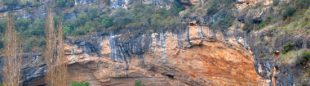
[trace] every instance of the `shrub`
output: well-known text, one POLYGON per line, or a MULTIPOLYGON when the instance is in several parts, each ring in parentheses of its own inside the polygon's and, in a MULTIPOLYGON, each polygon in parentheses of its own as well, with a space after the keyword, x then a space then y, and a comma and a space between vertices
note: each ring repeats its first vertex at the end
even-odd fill
POLYGON ((65 35, 71 34, 69 33, 72 31, 71 27, 67 26, 63 26, 63 30, 65 35))
POLYGON ((170 10, 171 10, 171 14, 174 15, 178 15, 180 11, 184 10, 185 9, 182 5, 181 3, 177 2, 175 2, 170 10))
POLYGON ((284 50, 283 51, 284 55, 285 54, 290 51, 293 50, 294 47, 293 44, 289 43, 287 45, 286 43, 283 47, 284 50))
POLYGON ((135 80, 135 86, 143 86, 142 82, 139 80, 135 80))
POLYGON ((87 82, 79 82, 73 81, 75 82, 71 82, 70 86, 89 86, 91 85, 87 82))
POLYGON ((208 25, 209 25, 211 29, 217 29, 224 30, 228 28, 232 25, 234 18, 234 16, 230 15, 231 14, 227 11, 219 11, 221 12, 217 12, 216 15, 213 16, 214 21, 209 21, 208 25))
POLYGON ((18 18, 16 22, 17 26, 22 26, 26 27, 30 24, 32 20, 27 18, 19 18, 19 20, 18 18))
POLYGON ((270 24, 271 20, 272 22, 272 17, 267 17, 267 19, 262 21, 261 24, 260 22, 257 28, 258 29, 259 29, 263 28, 269 24, 270 24))
POLYGON ((218 12, 222 10, 227 10, 227 8, 233 7, 233 2, 234 4, 235 0, 209 0, 207 4, 206 6, 205 4, 207 10, 207 14, 210 15, 216 14, 218 12))
POLYGON ((61 8, 66 7, 70 7, 74 6, 75 0, 55 0, 56 2, 56 6, 59 7, 63 7, 61 8))
POLYGON ((219 29, 224 30, 231 26, 232 23, 235 18, 232 14, 233 14, 231 9, 228 9, 233 7, 233 3, 236 2, 233 0, 209 0, 205 6, 207 6, 204 8, 208 10, 205 11, 207 11, 205 15, 207 15, 211 17, 211 18, 208 19, 208 23, 207 23, 210 27, 212 29, 219 29))
POLYGON ((45 21, 44 19, 38 19, 34 20, 33 24, 28 28, 39 29, 43 29, 45 24, 44 20, 45 21))
POLYGON ((91 22, 89 22, 85 24, 76 28, 72 33, 72 35, 85 35, 95 29, 93 28, 95 27, 91 26, 91 22))
POLYGON ((31 36, 29 37, 23 38, 27 40, 23 40, 23 45, 24 51, 28 52, 29 51, 38 51, 39 49, 37 48, 43 47, 45 44, 45 40, 43 35, 43 37, 41 36, 31 36))
POLYGON ((309 61, 310 61, 310 51, 305 51, 304 53, 303 51, 302 57, 304 60, 309 61))
POLYGON ((267 22, 266 21, 262 21, 258 26, 257 29, 260 29, 266 26, 267 24, 267 22))
POLYGON ((74 22, 76 21, 64 21, 63 26, 64 34, 67 35, 71 35, 75 29, 74 28, 78 27, 77 23, 74 22))
POLYGON ((44 29, 41 29, 37 28, 39 29, 32 28, 28 28, 27 33, 31 34, 30 35, 43 36, 44 34, 44 29))
POLYGON ((101 26, 107 28, 107 27, 111 27, 113 24, 113 20, 107 17, 108 16, 103 16, 99 19, 101 19, 100 22, 101 26))
POLYGON ((90 18, 89 18, 88 14, 84 13, 86 12, 83 12, 79 13, 76 21, 77 23, 77 25, 82 25, 86 23, 90 18))
POLYGON ((291 6, 289 6, 285 8, 282 12, 282 16, 283 18, 287 18, 293 16, 296 11, 296 8, 291 6))

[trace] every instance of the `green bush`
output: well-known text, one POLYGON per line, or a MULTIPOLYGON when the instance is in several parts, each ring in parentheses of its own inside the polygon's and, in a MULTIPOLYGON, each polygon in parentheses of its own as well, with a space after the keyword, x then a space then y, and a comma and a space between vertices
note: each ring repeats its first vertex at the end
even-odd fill
POLYGON ((21 19, 17 19, 15 22, 15 25, 18 32, 19 32, 23 35, 28 34, 26 35, 31 35, 31 34, 27 32, 30 32, 26 30, 35 29, 30 27, 29 27, 31 23, 30 21, 32 20, 25 18, 19 18, 21 19))
POLYGON ((87 22, 87 23, 78 27, 77 26, 75 30, 74 28, 74 32, 73 30, 72 35, 77 35, 75 36, 81 35, 85 35, 90 32, 94 30, 95 29, 94 26, 92 26, 91 22, 87 22))
POLYGON ((62 8, 66 7, 70 7, 74 6, 75 0, 55 0, 56 2, 56 7, 61 7, 62 8))
POLYGON ((89 17, 85 12, 82 12, 78 14, 76 22, 77 22, 77 25, 82 25, 86 23, 88 21, 89 21, 90 18, 89 17))
POLYGON ((258 26, 257 28, 260 29, 266 26, 267 24, 267 22, 266 21, 262 21, 258 26))
POLYGON ((310 51, 307 51, 303 52, 302 56, 304 60, 305 59, 306 61, 310 61, 310 51))
POLYGON ((284 55, 285 54, 290 51, 293 50, 294 47, 292 43, 287 43, 289 44, 285 44, 283 47, 284 50, 283 51, 284 55))
POLYGON ((282 16, 283 18, 287 18, 293 16, 296 11, 296 8, 291 6, 289 6, 285 8, 282 12, 282 16))
POLYGON ((182 5, 181 3, 177 2, 175 2, 172 7, 171 10, 171 15, 178 15, 180 11, 184 10, 185 9, 182 5))
POLYGON ((22 37, 27 37, 36 35, 34 36, 44 36, 44 22, 46 22, 42 19, 30 20, 32 19, 18 19, 16 22, 16 28, 18 32, 20 32, 22 37), (29 21, 33 21, 34 22, 29 22, 29 21))
POLYGON ((23 47, 23 50, 27 52, 35 50, 36 51, 41 50, 40 48, 44 46, 45 44, 44 36, 45 20, 43 19, 35 19, 35 20, 24 18, 20 18, 15 21, 17 31, 20 33, 19 39, 24 43, 22 43, 23 47))
POLYGON ((70 86, 89 86, 91 85, 87 82, 79 82, 73 81, 75 82, 71 82, 70 86))
POLYGON ((112 26, 113 24, 113 20, 111 19, 107 16, 103 16, 100 18, 100 22, 101 26, 107 28, 112 26))
POLYGON ((19 26, 29 26, 27 25, 31 24, 31 22, 32 20, 28 18, 20 18, 16 20, 16 25, 19 26))
POLYGON ((74 21, 70 21, 72 20, 68 21, 64 21, 63 26, 63 30, 65 35, 72 35, 72 34, 75 29, 74 28, 78 27, 77 23, 74 21))
POLYGON ((210 15, 216 14, 218 12, 222 10, 226 10, 231 8, 232 6, 233 8, 233 5, 235 1, 236 0, 209 0, 207 3, 207 5, 205 5, 207 10, 207 14, 210 15))
POLYGON ((142 82, 139 80, 135 80, 135 86, 143 86, 142 82))
POLYGON ((272 22, 272 17, 267 17, 267 19, 262 21, 258 26, 257 29, 259 29, 263 28, 269 24, 270 24, 271 20, 272 22))
POLYGON ((71 27, 67 26, 63 26, 63 31, 65 35, 71 34, 69 33, 72 31, 71 27))
POLYGON ((22 42, 23 47, 24 51, 37 51, 42 50, 39 48, 43 48, 43 47, 45 44, 45 40, 43 35, 43 37, 41 36, 31 36, 29 37, 23 37, 22 42))
POLYGON ((212 29, 219 29, 224 30, 231 26, 232 23, 235 18, 232 14, 233 14, 231 9, 229 8, 232 8, 235 1, 236 0, 208 0, 206 4, 204 5, 206 10, 206 14, 202 14, 205 15, 207 15, 211 17, 212 17, 212 21, 208 21, 208 23, 207 23, 210 27, 212 29))

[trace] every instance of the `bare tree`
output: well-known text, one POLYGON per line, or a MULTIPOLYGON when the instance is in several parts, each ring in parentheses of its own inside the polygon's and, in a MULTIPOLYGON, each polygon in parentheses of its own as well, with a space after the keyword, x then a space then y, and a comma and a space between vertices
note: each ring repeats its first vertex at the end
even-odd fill
POLYGON ((15 26, 12 18, 11 15, 9 15, 7 21, 8 19, 7 26, 5 33, 5 51, 4 49, 5 58, 3 80, 4 80, 3 82, 4 86, 20 86, 21 81, 21 73, 20 75, 21 70, 22 58, 20 52, 23 50, 19 48, 21 47, 20 46, 18 40, 17 33, 15 30, 15 26))
POLYGON ((67 74, 68 76, 67 71, 67 62, 66 64, 67 58, 65 57, 64 48, 64 38, 63 34, 64 35, 62 27, 62 23, 60 23, 58 27, 57 42, 58 43, 57 50, 58 51, 57 60, 58 60, 56 64, 58 65, 56 70, 57 70, 56 76, 59 76, 55 79, 57 79, 57 85, 54 86, 64 86, 68 85, 68 83, 67 79, 68 81, 67 74))
POLYGON ((53 86, 52 83, 55 83, 54 79, 53 81, 54 73, 53 75, 53 70, 55 70, 54 65, 53 65, 55 61, 54 60, 54 47, 56 43, 54 40, 55 40, 54 26, 53 15, 51 12, 51 9, 48 10, 48 14, 45 24, 46 22, 45 27, 45 37, 46 43, 44 55, 44 59, 47 65, 48 69, 46 80, 47 84, 53 86))
POLYGON ((67 68, 66 59, 64 55, 64 49, 63 36, 62 25, 60 22, 58 32, 57 34, 54 25, 54 21, 53 14, 51 10, 52 9, 48 9, 48 14, 45 27, 46 44, 46 48, 44 54, 44 58, 46 63, 48 67, 47 78, 46 76, 46 81, 49 86, 66 86, 68 85, 67 80, 67 76, 66 78, 67 72, 67 68))

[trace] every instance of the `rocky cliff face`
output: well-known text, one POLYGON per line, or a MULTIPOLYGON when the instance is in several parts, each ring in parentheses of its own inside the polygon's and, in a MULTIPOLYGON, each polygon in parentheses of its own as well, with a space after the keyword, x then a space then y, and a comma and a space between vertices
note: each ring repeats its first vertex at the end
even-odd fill
MULTIPOLYGON (((66 40, 67 47, 66 52, 68 58, 70 58, 70 63, 71 80, 88 81, 94 86, 107 85, 117 85, 122 86, 126 83, 132 84, 136 80, 140 80, 146 85, 179 85, 183 86, 226 85, 234 84, 239 85, 251 85, 266 86, 270 84, 271 76, 271 71, 274 66, 271 58, 273 57, 272 52, 279 50, 283 50, 283 46, 288 43, 292 44, 294 49, 310 49, 310 38, 309 34, 288 34, 280 30, 274 30, 267 27, 263 29, 254 31, 249 31, 245 30, 247 24, 258 24, 264 20, 268 19, 268 15, 274 15, 278 14, 276 8, 272 8, 273 0, 237 0, 234 4, 233 12, 227 12, 236 18, 229 27, 222 27, 218 29, 209 28, 209 24, 217 24, 218 17, 225 16, 218 13, 208 16, 204 16, 193 13, 183 25, 175 27, 177 29, 164 31, 152 31, 138 32, 122 31, 113 33, 99 32, 77 39, 68 37, 66 40)), ((24 62, 26 65, 23 70, 23 77, 24 85, 28 86, 39 85, 44 85, 44 83, 40 83, 46 71, 46 67, 41 59, 40 54, 36 55, 26 55, 24 62)), ((47 15, 46 6, 50 0, 43 0, 35 4, 31 3, 14 7, 0 4, 0 15, 3 16, 8 12, 13 12, 17 17, 28 18, 43 18, 47 15)), ((131 0, 109 0, 110 4, 106 6, 105 2, 100 2, 100 0, 75 0, 74 4, 72 8, 80 10, 78 11, 69 11, 64 15, 66 19, 73 19, 77 17, 77 13, 81 11, 85 11, 92 6, 98 6, 98 9, 108 7, 112 9, 120 8, 128 8, 133 4, 138 2, 131 0)), ((281 65, 279 75, 277 79, 279 85, 290 86, 294 84, 297 79, 293 77, 296 72, 294 66, 281 65)), ((144 0, 140 3, 149 4, 154 4, 162 8, 169 8, 172 0, 144 0)), ((202 3, 207 3, 203 0, 176 0, 187 6, 196 6, 202 3)), ((287 3, 291 0, 280 0, 279 4, 283 3, 287 3)))
MULTIPOLYGON (((267 81, 256 74, 254 66, 254 60, 250 53, 237 43, 238 42, 228 43, 222 42, 221 40, 215 41, 210 38, 212 32, 205 26, 200 32, 197 26, 191 26, 179 31, 170 31, 162 32, 162 31, 151 33, 148 35, 142 33, 138 35, 122 34, 99 35, 90 37, 98 40, 92 40, 88 38, 90 40, 67 40, 66 52, 67 58, 69 58, 69 72, 72 81, 86 81, 90 82, 92 86, 111 85, 124 86, 122 85, 134 84, 134 80, 141 80, 143 84, 152 86, 155 85, 174 85, 189 86, 193 85, 197 86, 212 85, 227 85, 231 84, 242 85, 265 85, 267 81), (206 35, 205 39, 200 37, 201 32, 206 35)), ((27 65, 23 70, 24 72, 24 86, 44 85, 40 78, 44 77, 46 70, 44 64, 40 65, 36 65, 42 59, 39 54, 27 57, 25 61, 27 65)), ((217 38, 222 38, 219 33, 217 38)))
MULTIPOLYGON (((23 68, 21 72, 22 74, 22 80, 20 80, 24 83, 21 85, 25 86, 40 85, 42 85, 42 82, 44 86, 44 78, 46 71, 47 73, 47 68, 44 62, 43 61, 43 60, 40 53, 27 53, 23 55, 23 68)), ((3 60, 2 58, 4 57, 1 57, 1 63, 0 61, 1 66, 0 67, 2 71, 3 64, 3 60)), ((2 72, 0 72, 1 74, 1 82, 2 80, 2 72)))
MULTIPOLYGON (((138 35, 135 37, 128 37, 128 34, 111 35, 102 40, 102 46, 101 54, 111 54, 109 55, 103 55, 99 58, 80 54, 72 54, 67 57, 72 58, 80 58, 77 60, 72 60, 70 67, 71 68, 72 80, 87 81, 91 82, 92 85, 114 85, 121 86, 131 84, 133 85, 134 80, 141 80, 143 84, 153 86, 159 85, 186 86, 225 85, 233 84, 238 85, 267 85, 266 80, 258 76, 255 71, 254 64, 254 60, 250 53, 243 48, 238 43, 228 44, 221 41, 213 41, 209 38, 200 38, 197 27, 192 26, 188 28, 190 40, 186 41, 185 37, 186 33, 181 31, 178 33, 171 31, 154 33, 150 33, 153 35, 138 35), (190 45, 187 46, 179 44, 186 44, 190 41, 190 45), (182 36, 178 40, 178 34, 182 36), (140 44, 138 46, 134 44, 134 43, 140 44), (117 62, 110 62, 115 61, 117 62)), ((207 36, 211 35, 210 31, 205 27, 203 27, 203 33, 207 36)))

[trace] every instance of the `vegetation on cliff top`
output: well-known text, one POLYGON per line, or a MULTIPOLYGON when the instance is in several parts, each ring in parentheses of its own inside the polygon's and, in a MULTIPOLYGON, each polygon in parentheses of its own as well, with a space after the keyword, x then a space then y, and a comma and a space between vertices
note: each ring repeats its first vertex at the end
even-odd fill
MULTIPOLYGON (((53 3, 52 7, 54 7, 55 14, 54 16, 55 22, 63 22, 63 26, 64 34, 68 36, 79 36, 88 34, 92 32, 101 31, 109 32, 110 31, 116 32, 127 28, 137 28, 139 31, 141 27, 145 27, 149 29, 165 29, 174 28, 170 26, 175 26, 178 22, 178 13, 185 8, 179 3, 174 3, 170 9, 163 8, 159 8, 152 4, 148 5, 142 4, 134 4, 130 9, 118 8, 111 10, 104 10, 94 7, 89 8, 89 10, 85 11, 76 11, 76 18, 72 19, 66 19, 66 16, 64 16, 65 11, 62 10, 56 10, 61 8, 66 9, 77 9, 69 7, 72 7, 70 3, 73 0, 58 0, 53 3), (60 13, 59 11, 64 11, 60 13)), ((44 32, 45 34, 44 27, 46 18, 31 18, 15 17, 16 29, 21 35, 21 40, 23 41, 24 51, 30 52, 35 52, 42 51, 41 47, 45 46, 44 32)), ((7 21, 4 19, 0 19, 0 49, 3 48, 3 38, 4 28, 7 21)), ((11 5, 13 4, 17 6, 24 4, 18 0, 14 2, 9 1, 3 4, 11 5)))
MULTIPOLYGON (((173 3, 170 9, 156 7, 155 5, 151 4, 147 5, 139 3, 135 3, 130 9, 118 8, 109 9, 111 8, 100 9, 95 6, 87 7, 87 10, 79 10, 72 5, 74 5, 73 0, 58 0, 52 3, 52 7, 54 7, 57 12, 55 14, 55 22, 63 21, 63 26, 64 34, 68 36, 79 36, 88 34, 93 32, 102 31, 115 31, 115 32, 129 28, 136 28, 138 32, 138 30, 144 30, 140 28, 145 28, 155 30, 174 28, 174 26, 181 24, 179 18, 181 16, 178 14, 186 8, 182 4, 177 1, 173 2, 173 3), (66 19, 69 17, 64 15, 69 13, 65 10, 58 10, 60 9, 68 9, 73 10, 73 13, 77 15, 73 18, 66 19)), ((281 16, 275 15, 268 15, 268 17, 263 19, 258 25, 251 23, 245 23, 248 31, 256 30, 267 26, 272 25, 280 21, 285 22, 272 28, 289 32, 301 32, 305 34, 309 33, 309 30, 306 29, 310 27, 309 18, 309 8, 310 0, 294 0, 289 4, 279 4, 277 0, 274 0, 274 3, 272 7, 280 8, 280 10, 274 10, 281 14, 281 16)), ((236 19, 237 16, 233 15, 234 8, 235 0, 208 0, 208 1, 198 6, 193 6, 187 9, 184 16, 189 16, 192 14, 203 17, 207 18, 207 25, 212 29, 216 29, 225 30, 229 28, 236 19)), ((24 18, 15 18, 16 28, 18 32, 21 36, 22 42, 23 40, 24 51, 41 51, 40 48, 45 45, 44 34, 44 29, 45 19, 39 18, 24 18)), ((2 0, 4 5, 21 6, 28 4, 38 4, 38 2, 30 0, 32 2, 22 2, 25 0, 2 0)), ((0 49, 3 48, 3 34, 6 23, 6 19, 0 19, 0 49)))

